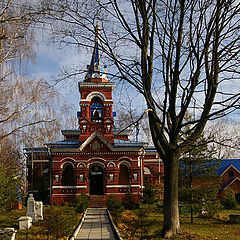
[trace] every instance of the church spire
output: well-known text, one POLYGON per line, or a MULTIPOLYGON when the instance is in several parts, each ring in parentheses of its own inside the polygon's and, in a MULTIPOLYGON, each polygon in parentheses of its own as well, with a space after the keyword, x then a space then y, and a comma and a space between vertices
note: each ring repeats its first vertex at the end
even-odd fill
POLYGON ((105 79, 106 82, 107 78, 105 74, 105 70, 106 66, 103 65, 102 60, 99 49, 100 40, 99 35, 100 37, 100 30, 101 30, 98 23, 98 19, 97 22, 95 29, 95 43, 94 47, 90 64, 87 68, 87 74, 85 78, 85 81, 94 81, 94 79, 105 79))

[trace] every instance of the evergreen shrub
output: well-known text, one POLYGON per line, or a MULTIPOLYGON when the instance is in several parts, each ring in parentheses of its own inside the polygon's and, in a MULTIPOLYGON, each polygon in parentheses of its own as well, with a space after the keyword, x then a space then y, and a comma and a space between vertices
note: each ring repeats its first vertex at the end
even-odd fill
POLYGON ((226 194, 221 198, 221 202, 222 206, 226 209, 232 209, 236 208, 237 204, 235 198, 234 199, 233 194, 231 190, 228 190, 226 194))
POLYGON ((84 193, 83 193, 78 197, 74 198, 70 203, 70 206, 74 208, 76 212, 81 214, 82 213, 88 208, 89 204, 89 200, 88 196, 84 193))
POLYGON ((153 188, 149 187, 145 187, 143 191, 143 202, 147 204, 153 204, 156 200, 156 194, 153 188))
POLYGON ((122 214, 124 210, 123 204, 122 204, 121 200, 120 200, 114 196, 109 196, 106 203, 107 207, 115 221, 118 221, 122 214))
POLYGON ((77 214, 73 208, 68 206, 60 207, 62 206, 52 206, 43 214, 45 214, 44 219, 41 223, 43 229, 42 233, 47 235, 49 239, 61 239, 61 238, 70 236, 73 232, 74 231, 74 227, 78 222, 77 214))

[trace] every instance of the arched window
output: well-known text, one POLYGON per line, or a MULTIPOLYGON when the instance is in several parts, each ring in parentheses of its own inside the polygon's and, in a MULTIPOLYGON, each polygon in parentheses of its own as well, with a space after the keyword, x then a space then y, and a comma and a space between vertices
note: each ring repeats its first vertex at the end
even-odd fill
POLYGON ((91 101, 91 121, 94 122, 102 122, 102 104, 103 106, 102 101, 99 97, 93 97, 91 101))
POLYGON ((61 181, 61 185, 64 186, 74 186, 75 184, 74 175, 73 166, 71 164, 68 164, 64 165, 64 167, 61 181))
POLYGON ((235 177, 234 176, 234 172, 233 171, 229 171, 228 174, 229 178, 235 177))
POLYGON ((126 165, 122 164, 120 166, 119 182, 119 184, 121 184, 125 185, 129 184, 129 174, 128 167, 126 165))

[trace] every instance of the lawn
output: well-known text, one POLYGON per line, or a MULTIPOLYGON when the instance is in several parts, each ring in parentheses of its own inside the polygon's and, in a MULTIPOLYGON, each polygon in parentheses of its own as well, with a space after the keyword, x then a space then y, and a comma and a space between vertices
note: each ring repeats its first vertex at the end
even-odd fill
MULTIPOLYGON (((195 217, 193 225, 190 222, 190 214, 181 214, 180 217, 181 228, 182 232, 176 236, 171 239, 173 240, 181 240, 192 239, 197 240, 201 239, 211 240, 215 239, 222 240, 235 240, 240 239, 240 224, 229 224, 229 214, 235 213, 240 214, 240 206, 236 210, 220 210, 214 219, 208 219, 195 217)), ((124 239, 140 239, 140 234, 136 230, 139 226, 139 218, 134 217, 138 210, 128 211, 123 214, 122 221, 118 223, 118 227, 121 234, 124 239)), ((162 212, 156 212, 153 207, 150 212, 149 216, 145 217, 143 213, 143 220, 145 221, 142 227, 142 230, 144 237, 143 239, 161 239, 160 237, 156 237, 156 233, 161 231, 163 220, 163 216, 162 212)))
MULTIPOLYGON (((181 229, 183 231, 171 240, 181 240, 192 239, 197 240, 201 239, 212 240, 235 240, 240 239, 240 224, 230 224, 228 215, 233 213, 240 214, 240 206, 234 210, 220 210, 216 217, 213 219, 207 219, 195 217, 193 225, 190 222, 190 218, 189 214, 180 214, 181 229)), ((1 214, 0 217, 0 228, 13 227, 17 230, 16 240, 27 239, 31 240, 58 239, 68 239, 69 233, 65 236, 57 239, 56 236, 50 236, 48 230, 51 232, 55 226, 54 223, 58 218, 60 229, 62 224, 66 225, 66 221, 63 217, 59 218, 62 215, 58 213, 68 210, 68 209, 63 210, 63 208, 56 209, 52 213, 50 207, 44 207, 44 218, 54 213, 57 215, 51 219, 54 220, 53 225, 46 229, 46 222, 48 226, 50 224, 44 220, 33 225, 28 231, 24 230, 18 231, 18 218, 26 214, 26 209, 9 211, 1 214)), ((141 221, 136 216, 140 210, 129 211, 131 210, 126 210, 123 215, 122 221, 118 223, 118 227, 121 234, 124 239, 140 240, 140 236, 136 229, 141 221)), ((160 232, 163 221, 163 216, 162 211, 157 211, 152 206, 147 213, 151 213, 147 217, 143 214, 141 215, 143 224, 142 225, 143 233, 146 237, 143 239, 161 239, 160 237, 156 238, 156 232, 160 232)), ((81 215, 78 215, 75 225, 78 223, 81 215)), ((70 228, 70 232, 74 232, 74 226, 70 228)), ((67 211, 65 215, 70 214, 67 211)))
POLYGON ((53 206, 55 207, 44 206, 44 220, 33 224, 29 230, 19 230, 18 223, 18 218, 26 215, 26 209, 18 210, 12 210, 7 212, 3 212, 0 216, 0 229, 8 227, 13 227, 17 232, 16 236, 16 240, 42 240, 59 239, 57 240, 64 239, 68 239, 73 233, 80 220, 82 214, 77 214, 72 208, 66 207, 61 207, 53 206))

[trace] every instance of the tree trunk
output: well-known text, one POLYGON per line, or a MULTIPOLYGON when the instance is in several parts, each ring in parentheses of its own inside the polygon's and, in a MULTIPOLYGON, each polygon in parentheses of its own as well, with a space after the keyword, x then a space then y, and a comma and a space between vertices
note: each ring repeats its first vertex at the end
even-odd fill
POLYGON ((166 154, 166 159, 164 159, 164 176, 165 174, 164 181, 164 221, 162 230, 162 234, 164 238, 169 238, 174 235, 180 231, 179 213, 178 206, 178 169, 179 153, 170 152, 166 154))

